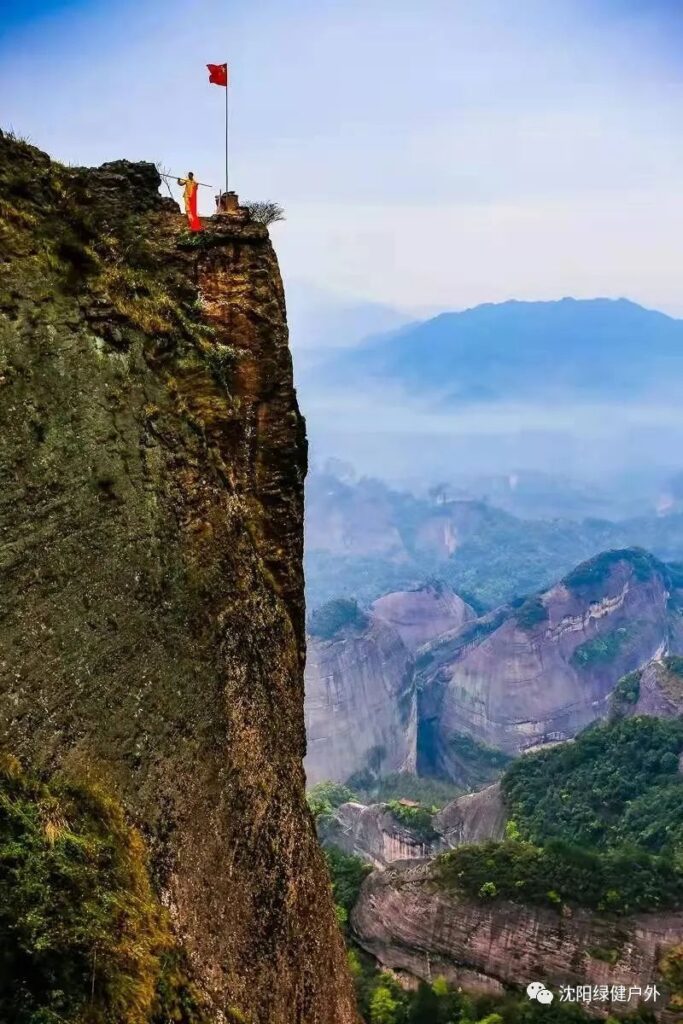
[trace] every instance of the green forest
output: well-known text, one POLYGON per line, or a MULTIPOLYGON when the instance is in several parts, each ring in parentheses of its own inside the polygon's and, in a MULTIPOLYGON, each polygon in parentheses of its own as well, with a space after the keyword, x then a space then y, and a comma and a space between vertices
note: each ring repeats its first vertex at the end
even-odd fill
POLYGON ((480 900, 502 899, 551 905, 579 904, 600 911, 622 914, 683 906, 683 778, 679 771, 679 759, 683 751, 683 721, 637 717, 589 727, 574 741, 522 757, 508 767, 501 782, 509 816, 505 841, 458 848, 440 857, 441 882, 480 900))
POLYGON ((680 756, 683 751, 683 720, 634 717, 603 725, 594 725, 579 735, 575 741, 525 756, 509 766, 503 777, 502 786, 509 812, 522 838, 540 844, 556 839, 586 847, 610 850, 633 847, 673 857, 683 846, 683 778, 678 769, 680 756))

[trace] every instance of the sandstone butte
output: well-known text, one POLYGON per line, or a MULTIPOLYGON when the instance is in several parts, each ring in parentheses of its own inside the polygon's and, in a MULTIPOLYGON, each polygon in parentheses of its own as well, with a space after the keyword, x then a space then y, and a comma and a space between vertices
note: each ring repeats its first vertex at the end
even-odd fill
POLYGON ((304 798, 303 672, 305 656, 302 551, 306 436, 293 387, 283 288, 266 227, 225 217, 207 222, 206 232, 191 239, 174 203, 158 193, 159 177, 153 165, 120 161, 96 169, 66 168, 28 145, 0 133, 0 565, 0 744, 36 770, 102 780, 116 792, 147 840, 154 879, 217 1020, 243 1020, 261 1024, 344 1024, 357 1020, 325 867, 304 798))

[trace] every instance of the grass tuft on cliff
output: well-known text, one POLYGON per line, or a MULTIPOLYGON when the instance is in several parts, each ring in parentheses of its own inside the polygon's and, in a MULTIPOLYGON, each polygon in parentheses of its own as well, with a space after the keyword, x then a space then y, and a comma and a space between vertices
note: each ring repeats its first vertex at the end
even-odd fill
POLYGON ((144 843, 140 834, 126 823, 120 804, 99 787, 52 780, 49 784, 25 773, 15 758, 5 754, 0 761, 0 1020, 21 1024, 163 1024, 168 1021, 197 1024, 204 1020, 197 996, 188 978, 165 913, 151 886, 144 843))

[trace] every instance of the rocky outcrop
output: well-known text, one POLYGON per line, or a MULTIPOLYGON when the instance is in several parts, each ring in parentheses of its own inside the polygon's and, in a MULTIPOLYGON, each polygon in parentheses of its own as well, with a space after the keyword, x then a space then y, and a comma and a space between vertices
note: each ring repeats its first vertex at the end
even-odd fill
POLYGON ((413 651, 439 635, 458 628, 476 617, 474 611, 446 585, 438 583, 428 583, 414 590, 391 593, 379 598, 372 606, 373 613, 391 625, 398 632, 406 646, 413 651))
POLYGON ((621 677, 668 651, 670 639, 670 582, 666 567, 643 551, 610 552, 581 566, 552 589, 518 607, 499 610, 427 644, 418 654, 422 756, 429 759, 431 767, 456 780, 462 779, 461 740, 498 749, 513 755, 536 745, 570 738, 592 721, 608 714, 610 694, 621 677))
POLYGON ((324 845, 332 845, 351 855, 357 856, 379 869, 398 862, 426 859, 445 848, 439 836, 427 841, 413 829, 398 820, 386 804, 363 805, 355 802, 349 802, 340 806, 329 820, 318 825, 320 838, 324 845))
POLYGON ((302 564, 305 435, 293 388, 283 292, 277 263, 264 226, 221 219, 206 223, 204 234, 188 237, 175 204, 158 196, 159 177, 152 165, 119 162, 94 170, 66 168, 0 133, 0 546, 0 743, 37 769, 108 781, 148 839, 153 873, 201 988, 224 1017, 268 1024, 352 1022, 356 1016, 325 870, 304 799, 303 667, 305 645, 302 564))
POLYGON ((413 658, 394 629, 375 616, 361 618, 360 623, 343 628, 330 639, 310 637, 305 678, 305 713, 308 742, 305 768, 309 786, 326 779, 343 782, 355 773, 368 770, 384 774, 415 769, 417 721, 413 658))
POLYGON ((499 782, 477 792, 460 797, 446 805, 434 818, 434 827, 442 834, 444 847, 451 848, 461 845, 503 839, 507 815, 503 801, 499 782))
POLYGON ((683 935, 683 913, 642 914, 628 918, 611 918, 579 908, 564 912, 506 902, 478 903, 443 888, 433 865, 422 865, 373 873, 365 883, 351 917, 356 940, 385 967, 427 980, 440 976, 467 989, 503 994, 505 984, 523 985, 539 979, 556 990, 563 984, 620 985, 644 988, 657 980, 662 953, 680 942, 683 935))
POLYGON ((674 717, 683 714, 683 659, 679 657, 668 657, 661 660, 649 662, 642 670, 631 674, 621 681, 613 696, 613 706, 617 712, 627 715, 646 715, 656 717, 674 717))
POLYGON ((337 808, 332 816, 317 825, 322 844, 336 846, 348 854, 357 856, 379 869, 401 862, 427 859, 443 851, 465 844, 502 839, 505 829, 506 815, 499 784, 494 784, 481 791, 456 798, 431 818, 432 835, 426 839, 424 832, 398 820, 390 805, 382 803, 366 806, 356 802, 348 802, 337 808))

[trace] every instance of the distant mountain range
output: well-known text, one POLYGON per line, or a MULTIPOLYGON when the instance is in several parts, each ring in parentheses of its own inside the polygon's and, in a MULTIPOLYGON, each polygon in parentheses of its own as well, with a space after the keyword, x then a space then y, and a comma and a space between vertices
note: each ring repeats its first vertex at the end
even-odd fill
POLYGON ((596 401, 648 398, 654 393, 679 394, 683 375, 683 322, 624 299, 564 300, 552 302, 510 302, 483 305, 457 313, 444 313, 430 320, 378 335, 341 353, 334 353, 319 369, 319 383, 336 387, 376 382, 398 385, 412 395, 438 394, 446 404, 530 399, 551 401, 559 397, 596 401))

